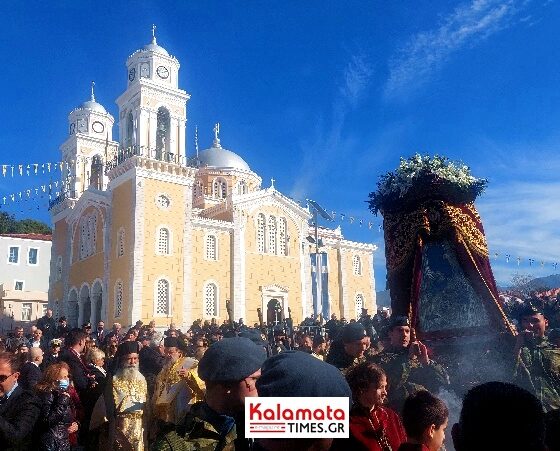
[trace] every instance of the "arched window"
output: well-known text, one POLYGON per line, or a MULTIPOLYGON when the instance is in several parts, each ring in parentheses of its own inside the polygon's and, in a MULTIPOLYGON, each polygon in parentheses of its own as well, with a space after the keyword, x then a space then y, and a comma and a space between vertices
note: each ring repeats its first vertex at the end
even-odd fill
POLYGON ((356 319, 360 317, 364 306, 363 294, 356 294, 355 301, 355 315, 356 319))
POLYGON ((218 293, 217 286, 213 283, 209 283, 205 285, 204 294, 204 311, 205 317, 218 317, 218 293))
POLYGON ((213 185, 213 196, 214 198, 218 198, 225 199, 227 196, 227 184, 225 180, 221 178, 218 178, 214 180, 213 185))
POLYGON ((246 194, 247 192, 247 185, 245 181, 243 180, 241 180, 238 184, 238 194, 241 195, 246 194))
POLYGON ((274 216, 270 216, 268 220, 268 253, 273 254, 277 254, 277 243, 276 234, 277 230, 276 223, 276 219, 274 216))
POLYGON ((170 114, 168 110, 164 107, 160 107, 157 112, 156 144, 156 159, 161 160, 168 161, 172 161, 169 154, 170 126, 170 114))
POLYGON ((124 228, 121 227, 118 232, 118 237, 117 242, 118 240, 117 249, 117 257, 123 257, 125 252, 125 233, 124 228))
POLYGON ((89 182, 92 187, 99 190, 103 190, 103 163, 102 159, 100 155, 95 155, 92 160, 90 174, 90 180, 89 182))
POLYGON ((362 274, 362 269, 361 260, 360 256, 356 255, 354 255, 353 258, 353 271, 354 275, 358 275, 358 276, 362 274))
POLYGON ((207 235, 206 238, 206 248, 205 253, 207 261, 208 260, 217 260, 217 245, 216 236, 212 235, 207 235))
POLYGON ((82 218, 81 222, 80 233, 80 241, 79 239, 80 247, 80 259, 83 259, 87 257, 87 244, 88 236, 87 238, 88 225, 86 219, 87 218, 82 218))
POLYGON ((157 281, 157 285, 156 313, 158 315, 170 315, 170 302, 169 283, 166 279, 161 279, 157 281))
POLYGON ((97 220, 97 214, 92 215, 87 217, 82 218, 81 222, 80 233, 80 259, 84 259, 96 253, 97 220))
POLYGON ((203 189, 202 182, 200 181, 196 181, 194 187, 194 193, 193 193, 195 198, 203 195, 203 189))
POLYGON ((123 285, 121 281, 120 280, 116 282, 115 287, 115 292, 114 296, 115 302, 115 317, 117 318, 121 317, 122 313, 123 305, 123 285))
POLYGON ((126 136, 125 147, 128 148, 132 147, 135 144, 134 139, 134 121, 132 112, 131 111, 127 114, 126 129, 126 136))
POLYGON ((158 244, 157 248, 158 254, 163 255, 170 255, 170 234, 167 228, 163 227, 159 229, 158 238, 158 244))
POLYGON ((265 218, 264 214, 260 213, 257 217, 257 247, 258 253, 264 253, 265 251, 265 218))
POLYGON ((278 225, 278 254, 283 256, 287 255, 287 223, 285 218, 279 218, 278 225))

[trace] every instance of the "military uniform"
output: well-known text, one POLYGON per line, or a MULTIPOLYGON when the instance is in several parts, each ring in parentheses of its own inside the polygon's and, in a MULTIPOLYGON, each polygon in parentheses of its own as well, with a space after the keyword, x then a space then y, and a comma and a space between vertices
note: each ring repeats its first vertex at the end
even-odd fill
POLYGON ((388 406, 400 413, 407 397, 411 394, 424 389, 436 394, 441 388, 449 385, 449 378, 447 372, 442 366, 431 360, 428 365, 424 365, 416 358, 410 358, 408 348, 397 349, 393 348, 389 348, 376 355, 368 357, 368 360, 378 365, 383 368, 387 376, 389 389, 388 394, 388 406))
POLYGON ((235 420, 231 417, 225 415, 221 415, 212 410, 205 402, 199 402, 194 404, 181 425, 173 431, 169 432, 155 442, 153 449, 155 451, 189 451, 193 450, 206 451, 231 451, 235 450, 235 442, 237 435, 235 420))
POLYGON ((551 344, 547 339, 536 339, 534 343, 521 347, 517 360, 514 375, 514 383, 526 389, 535 395, 541 402, 546 412, 560 408, 560 349, 551 344))
POLYGON ((347 370, 352 367, 366 360, 365 356, 360 357, 356 358, 349 355, 344 352, 344 348, 342 344, 338 342, 338 346, 335 342, 332 347, 327 356, 325 362, 330 364, 334 366, 343 372, 347 370))

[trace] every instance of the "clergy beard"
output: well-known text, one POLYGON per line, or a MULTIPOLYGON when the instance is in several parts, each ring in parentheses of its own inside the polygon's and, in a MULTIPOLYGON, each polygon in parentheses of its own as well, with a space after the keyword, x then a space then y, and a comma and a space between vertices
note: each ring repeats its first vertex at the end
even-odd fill
POLYGON ((125 380, 130 380, 130 381, 134 380, 143 379, 143 375, 139 371, 139 365, 129 365, 127 364, 119 369, 115 375, 118 379, 125 380))

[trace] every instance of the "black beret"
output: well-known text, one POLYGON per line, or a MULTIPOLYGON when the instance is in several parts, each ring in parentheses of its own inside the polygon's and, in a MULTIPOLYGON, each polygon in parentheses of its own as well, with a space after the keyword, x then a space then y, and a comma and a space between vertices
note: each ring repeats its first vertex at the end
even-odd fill
POLYGON ((531 316, 537 314, 541 314, 546 317, 546 312, 542 303, 536 302, 525 302, 516 309, 517 317, 520 323, 522 318, 527 316, 531 316))
POLYGON ((225 338, 211 345, 206 351, 199 364, 198 373, 201 379, 207 382, 217 382, 240 381, 249 376, 260 369, 266 358, 266 353, 264 349, 258 346, 249 339, 244 337, 234 337, 230 338, 225 338))
POLYGON ((270 397, 351 397, 351 390, 341 371, 334 366, 320 360, 307 353, 299 351, 286 351, 269 358, 261 368, 261 376, 256 383, 259 396, 270 397))
POLYGON ((165 337, 164 342, 164 347, 179 347, 179 339, 176 337, 165 337))
POLYGON ((240 337, 244 337, 249 339, 255 343, 256 344, 260 346, 266 347, 269 343, 264 339, 260 330, 251 330, 247 329, 247 330, 242 331, 237 335, 240 337))
POLYGON ((355 322, 344 326, 342 333, 342 339, 343 343, 348 343, 361 340, 366 336, 366 331, 362 324, 355 322))
POLYGON ((409 318, 405 316, 394 316, 396 317, 391 317, 388 328, 388 331, 390 331, 395 327, 406 326, 410 327, 411 326, 409 318))
POLYGON ((117 351, 115 355, 115 357, 122 357, 122 356, 134 353, 139 353, 139 343, 135 341, 124 341, 118 346, 117 351))

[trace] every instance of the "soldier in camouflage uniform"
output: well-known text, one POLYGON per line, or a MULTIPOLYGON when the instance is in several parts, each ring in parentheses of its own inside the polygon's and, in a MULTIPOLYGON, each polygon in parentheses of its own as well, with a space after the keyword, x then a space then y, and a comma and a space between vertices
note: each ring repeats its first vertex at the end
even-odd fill
POLYGON ((340 337, 334 341, 325 361, 343 371, 356 364, 365 360, 364 354, 369 345, 369 337, 367 337, 366 331, 362 324, 356 322, 345 325, 340 337))
POLYGON ((199 364, 199 377, 206 382, 206 393, 205 400, 194 404, 183 422, 172 431, 158 438, 153 448, 154 451, 188 451, 192 450, 209 451, 236 451, 249 449, 249 442, 244 437, 244 401, 246 397, 257 396, 256 382, 260 375, 260 368, 266 358, 266 351, 244 336, 223 339, 211 345, 202 358, 199 364))
POLYGON ((516 363, 514 374, 514 383, 526 389, 535 395, 541 402, 546 412, 560 408, 560 349, 555 346, 548 341, 545 334, 548 323, 544 310, 534 305, 527 303, 521 309, 518 314, 521 331, 518 336, 515 349, 516 363))
POLYGON ((426 346, 419 341, 411 342, 411 331, 409 319, 405 317, 396 317, 391 319, 388 329, 390 344, 387 349, 374 356, 368 357, 368 359, 382 367, 386 371, 389 387, 387 405, 396 411, 400 413, 407 397, 420 390, 427 390, 435 394, 442 388, 449 385, 449 378, 444 368, 429 358, 426 346))

